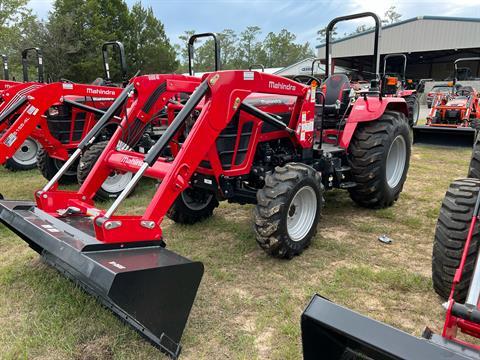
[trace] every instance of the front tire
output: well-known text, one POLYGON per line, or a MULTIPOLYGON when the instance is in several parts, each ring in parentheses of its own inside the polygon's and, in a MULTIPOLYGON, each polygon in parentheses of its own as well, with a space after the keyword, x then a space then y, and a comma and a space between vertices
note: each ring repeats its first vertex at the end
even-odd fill
POLYGON ((419 118, 420 110, 420 104, 418 100, 417 95, 413 94, 406 97, 405 98, 408 110, 408 122, 410 127, 416 126, 418 122, 419 118))
POLYGON ((383 208, 391 206, 398 198, 402 190, 407 175, 411 150, 410 129, 403 113, 386 111, 379 120, 359 124, 350 144, 348 158, 351 169, 352 180, 358 185, 349 190, 351 199, 361 206, 369 208, 383 208))
MULTIPOLYGON (((62 160, 55 159, 49 156, 49 155, 44 149, 40 149, 37 155, 37 166, 43 176, 48 180, 52 179, 54 175, 55 175, 63 164, 62 160)), ((70 170, 76 168, 72 165, 71 169, 67 170, 67 172, 59 179, 58 184, 70 184, 76 182, 77 178, 75 170, 70 170)))
POLYGON ((323 202, 323 190, 320 173, 305 164, 297 163, 290 163, 282 167, 276 167, 272 174, 266 175, 265 186, 257 192, 257 205, 254 211, 254 227, 257 242, 263 250, 274 257, 290 259, 302 253, 310 244, 317 231, 317 227, 321 214, 321 209, 323 202))
POLYGON ((204 190, 187 188, 183 192, 179 194, 177 198, 167 213, 167 217, 177 223, 184 224, 194 224, 212 216, 214 210, 219 204, 215 194, 204 190))
MULTIPOLYGON (((432 260, 432 274, 433 286, 436 293, 444 299, 448 299, 451 289, 453 280, 456 270, 459 266, 470 225, 476 201, 480 188, 480 179, 460 179, 454 181, 449 187, 447 191, 441 207, 435 231, 432 260)), ((479 249, 480 239, 479 229, 477 224, 474 231, 460 283, 456 285, 456 290, 454 296, 455 301, 463 303, 467 295, 479 249)))
POLYGON ((17 171, 30 170, 37 167, 37 155, 41 148, 40 144, 35 140, 31 138, 27 138, 22 144, 19 149, 15 152, 11 158, 6 161, 5 166, 8 170, 17 171))
MULTIPOLYGON (((132 173, 122 173, 112 172, 112 174, 108 177, 97 191, 96 198, 104 201, 117 198, 125 188, 133 176, 132 173)), ((77 169, 77 178, 79 185, 83 184, 95 164, 104 150, 108 142, 109 141, 103 141, 92 145, 89 149, 85 151, 80 160, 77 169)))

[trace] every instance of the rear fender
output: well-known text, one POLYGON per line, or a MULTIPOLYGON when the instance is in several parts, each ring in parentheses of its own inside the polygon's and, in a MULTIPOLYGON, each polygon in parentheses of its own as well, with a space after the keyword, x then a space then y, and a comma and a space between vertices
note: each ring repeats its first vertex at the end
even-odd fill
POLYGON ((381 98, 373 97, 367 97, 367 101, 363 98, 357 99, 346 122, 345 128, 339 144, 342 148, 347 149, 359 123, 379 120, 386 111, 394 111, 403 113, 406 116, 408 116, 408 109, 405 101, 403 98, 395 97, 385 97, 381 98))
POLYGON ((412 95, 416 95, 417 94, 416 90, 402 90, 398 92, 398 96, 403 97, 407 97, 412 95))

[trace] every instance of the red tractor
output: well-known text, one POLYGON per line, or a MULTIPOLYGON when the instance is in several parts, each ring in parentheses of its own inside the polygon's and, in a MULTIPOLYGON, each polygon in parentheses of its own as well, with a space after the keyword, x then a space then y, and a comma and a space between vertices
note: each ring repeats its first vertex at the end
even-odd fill
MULTIPOLYGON (((161 223, 166 216, 178 223, 191 224, 211 216, 219 201, 255 204, 254 225, 257 243, 268 253, 279 258, 291 258, 305 250, 315 235, 324 202, 323 191, 335 188, 346 189, 357 204, 370 208, 389 207, 398 199, 407 175, 410 153, 408 110, 404 98, 387 97, 379 90, 351 98, 348 78, 337 75, 327 76, 325 94, 316 92, 316 88, 277 76, 255 71, 216 71, 199 78, 179 75, 148 75, 133 78, 64 164, 43 189, 35 192, 35 202, 0 200, 0 220, 26 241, 49 262, 94 294, 107 306, 164 351, 175 357, 179 354, 179 342, 203 272, 203 264, 192 262, 165 249, 161 223), (119 207, 144 175, 161 182, 143 215, 116 214, 119 207), (74 163, 96 147, 102 150, 78 190, 58 190, 57 182, 74 163), (97 192, 112 172, 135 174, 108 209, 98 208, 94 202, 97 192), (134 150, 154 113, 165 107, 169 126, 146 154, 134 150), (98 143, 101 131, 122 108, 129 98, 131 103, 108 143, 98 143)), ((374 71, 378 74, 378 46, 380 19, 372 12, 336 18, 328 26, 326 59, 330 59, 330 34, 336 22, 369 16, 375 19, 374 71)))
POLYGON ((464 137, 468 144, 472 144, 475 137, 480 117, 480 95, 477 90, 470 86, 455 87, 459 74, 458 63, 468 61, 480 61, 480 57, 475 58, 464 58, 458 59, 454 62, 455 76, 452 86, 452 92, 447 94, 441 93, 437 93, 433 99, 431 109, 427 118, 426 125, 414 127, 414 138, 416 142, 429 141, 429 134, 433 135, 437 143, 444 141, 448 144, 453 142, 452 140, 455 136, 464 137), (447 139, 441 137, 442 133, 447 139))
MULTIPOLYGON (((40 51, 36 48, 39 70, 39 82, 32 83, 28 82, 28 70, 26 64, 26 55, 22 57, 24 61, 24 76, 25 82, 7 89, 0 94, 3 101, 0 105, 0 164, 4 164, 12 170, 23 170, 38 166, 45 177, 50 178, 60 167, 84 135, 92 128, 99 116, 98 110, 106 110, 112 103, 114 98, 121 93, 121 88, 116 87, 111 83, 107 52, 109 47, 115 47, 119 50, 123 81, 126 81, 126 62, 122 43, 117 42, 104 43, 102 49, 104 60, 105 79, 97 79, 92 85, 76 84, 66 80, 59 82, 47 84, 43 84, 43 68, 40 51), (84 106, 73 107, 68 102, 74 100, 84 106)), ((64 177, 63 181, 76 181, 76 172, 71 172, 64 177)), ((103 130, 106 137, 111 128, 107 127, 103 130)), ((27 49, 21 55, 25 54, 31 49, 27 49)))
POLYGON ((408 115, 409 125, 412 127, 417 124, 419 118, 420 106, 417 96, 417 92, 408 81, 409 81, 406 77, 407 58, 405 54, 388 54, 384 56, 383 79, 384 92, 391 95, 404 98, 408 107, 408 115), (392 74, 387 72, 388 61, 395 58, 399 58, 402 60, 401 65, 401 73, 392 74), (398 75, 400 75, 400 81, 398 81, 398 75))

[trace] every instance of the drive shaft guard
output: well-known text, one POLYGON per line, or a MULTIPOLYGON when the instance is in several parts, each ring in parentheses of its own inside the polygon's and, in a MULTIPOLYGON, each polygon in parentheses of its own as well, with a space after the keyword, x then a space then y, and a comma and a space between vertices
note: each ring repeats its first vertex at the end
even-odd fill
POLYGON ((364 316, 331 302, 325 298, 315 295, 303 313, 301 319, 302 341, 304 360, 317 359, 341 359, 386 360, 395 359, 424 360, 428 359, 443 360, 461 360, 472 359, 472 350, 460 346, 446 340, 440 344, 436 339, 429 340, 415 337, 395 328, 364 316))
POLYGON ((176 359, 180 352, 180 340, 184 329, 203 274, 203 263, 193 262, 162 247, 158 241, 134 243, 134 246, 123 244, 104 244, 95 239, 90 218, 75 216, 63 219, 54 217, 40 210, 32 202, 0 200, 0 221, 23 239, 51 265, 80 285, 89 293, 97 297, 99 301, 163 351, 176 359))

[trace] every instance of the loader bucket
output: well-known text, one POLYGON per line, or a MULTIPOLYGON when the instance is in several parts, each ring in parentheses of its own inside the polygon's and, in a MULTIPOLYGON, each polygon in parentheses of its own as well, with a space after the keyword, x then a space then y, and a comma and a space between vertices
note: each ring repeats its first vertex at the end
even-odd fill
POLYGON ((325 298, 315 295, 303 313, 301 319, 303 354, 305 360, 318 359, 338 359, 351 360, 355 359, 370 360, 404 359, 415 360, 435 359, 440 360, 446 359, 450 360, 471 359, 473 351, 443 339, 444 343, 431 341, 427 339, 415 337, 392 327, 361 315, 331 302, 325 298))
POLYGON ((162 242, 145 241, 131 245, 107 244, 99 242, 93 235, 93 226, 89 217, 77 216, 58 218, 40 210, 32 202, 0 200, 0 221, 24 240, 50 264, 66 276, 80 285, 84 290, 93 295, 104 305, 155 345, 173 358, 178 358, 180 351, 180 340, 203 274, 203 263, 193 262, 162 247, 162 242))
POLYGON ((451 127, 444 127, 436 126, 420 125, 413 127, 413 140, 414 144, 423 144, 447 146, 466 147, 472 147, 475 139, 475 129, 466 127, 459 127, 455 128, 451 127))

